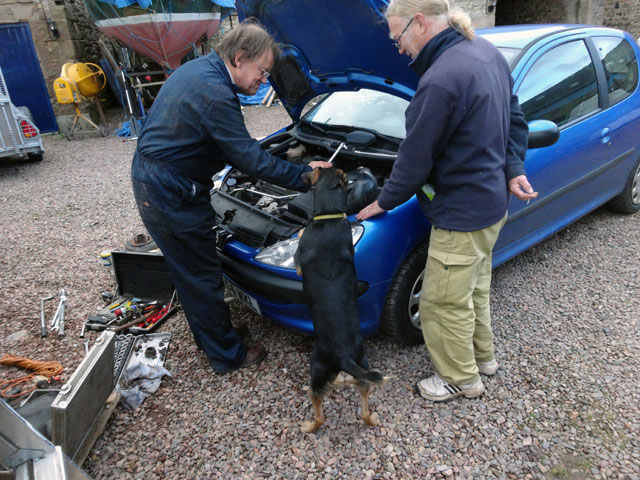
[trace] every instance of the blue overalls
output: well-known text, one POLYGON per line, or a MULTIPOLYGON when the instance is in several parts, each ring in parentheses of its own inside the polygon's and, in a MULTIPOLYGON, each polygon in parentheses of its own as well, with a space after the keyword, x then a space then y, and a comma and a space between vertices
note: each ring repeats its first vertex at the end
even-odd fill
POLYGON ((229 309, 225 302, 221 263, 215 247, 215 216, 210 201, 211 177, 227 163, 248 174, 285 187, 300 190, 307 189, 300 176, 311 167, 289 163, 262 151, 259 143, 251 137, 245 127, 236 88, 222 60, 214 52, 184 64, 167 79, 148 114, 138 141, 131 172, 134 194, 142 220, 148 232, 163 253, 196 343, 205 352, 214 371, 224 373, 241 365, 247 354, 247 348, 231 326, 229 309))

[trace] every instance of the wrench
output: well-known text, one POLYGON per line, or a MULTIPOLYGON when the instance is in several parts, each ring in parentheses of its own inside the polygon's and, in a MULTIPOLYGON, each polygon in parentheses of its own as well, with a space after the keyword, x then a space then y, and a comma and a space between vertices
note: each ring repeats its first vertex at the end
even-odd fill
POLYGON ((47 336, 47 330, 45 318, 44 305, 45 302, 54 298, 53 296, 47 296, 49 297, 42 298, 41 301, 41 338, 43 338, 47 336))
POLYGON ((52 330, 58 330, 58 336, 60 337, 64 336, 64 327, 65 309, 65 305, 67 298, 66 292, 63 287, 60 292, 60 300, 56 311, 54 317, 52 324, 52 330))
POLYGON ((329 163, 333 163, 333 161, 338 154, 340 150, 346 147, 346 144, 343 142, 341 142, 339 146, 338 146, 336 150, 328 161, 329 163))

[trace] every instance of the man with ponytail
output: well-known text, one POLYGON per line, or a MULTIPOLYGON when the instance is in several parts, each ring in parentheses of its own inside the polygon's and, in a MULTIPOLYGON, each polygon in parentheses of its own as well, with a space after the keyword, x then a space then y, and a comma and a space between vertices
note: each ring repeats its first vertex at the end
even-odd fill
POLYGON ((497 371, 490 317, 489 300, 493 247, 507 216, 509 193, 524 201, 537 197, 526 177, 524 167, 528 129, 513 89, 513 80, 506 60, 491 43, 475 35, 469 16, 461 10, 450 8, 448 0, 391 0, 386 13, 390 36, 400 53, 409 55, 412 60, 409 65, 420 77, 416 91, 406 111, 406 137, 400 146, 393 170, 378 199, 357 215, 362 220, 395 208, 416 194, 424 214, 432 225, 428 256, 420 303, 421 326, 435 371, 433 375, 417 382, 416 389, 421 396, 432 401, 442 401, 461 396, 474 399, 485 391, 479 374, 493 375, 497 371))

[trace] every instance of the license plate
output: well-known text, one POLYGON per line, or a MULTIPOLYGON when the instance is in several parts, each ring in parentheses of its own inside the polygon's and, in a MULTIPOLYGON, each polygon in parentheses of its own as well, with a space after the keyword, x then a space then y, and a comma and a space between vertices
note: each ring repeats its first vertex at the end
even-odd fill
POLYGON ((226 279, 224 279, 225 286, 237 300, 251 310, 259 315, 262 315, 257 301, 256 299, 246 293, 226 279))

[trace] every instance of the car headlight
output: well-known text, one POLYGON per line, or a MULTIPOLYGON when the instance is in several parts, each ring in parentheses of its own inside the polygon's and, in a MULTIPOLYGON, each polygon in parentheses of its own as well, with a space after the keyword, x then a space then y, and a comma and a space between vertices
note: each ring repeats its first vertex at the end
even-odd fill
MULTIPOLYGON (((265 249, 255 256, 255 260, 264 264, 295 270, 294 257, 295 253, 298 247, 299 238, 295 237, 277 243, 272 246, 265 249)), ((351 229, 353 245, 355 246, 362 236, 365 228, 361 225, 351 225, 351 229)))

